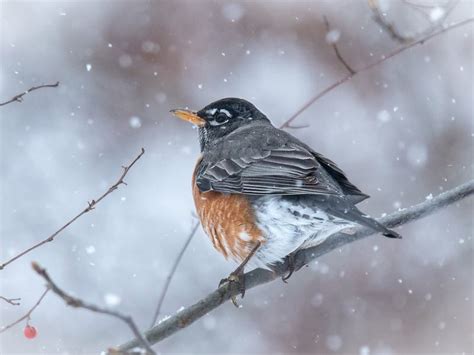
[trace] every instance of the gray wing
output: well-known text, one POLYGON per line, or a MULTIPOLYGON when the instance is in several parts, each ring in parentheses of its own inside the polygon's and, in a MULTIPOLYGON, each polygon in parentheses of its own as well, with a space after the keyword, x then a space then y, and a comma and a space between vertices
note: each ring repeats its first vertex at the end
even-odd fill
POLYGON ((223 157, 216 162, 211 164, 203 160, 198 168, 196 181, 201 191, 213 190, 225 193, 239 193, 253 195, 266 195, 270 194, 283 195, 300 195, 304 194, 343 195, 341 187, 335 182, 327 171, 320 164, 313 153, 297 143, 287 141, 280 145, 267 146, 262 149, 243 149, 238 156, 223 157))
POLYGON ((345 174, 334 162, 320 154, 316 152, 312 151, 312 152, 318 161, 339 185, 345 195, 347 195, 352 203, 356 204, 370 197, 370 196, 364 193, 358 188, 348 180, 345 174))

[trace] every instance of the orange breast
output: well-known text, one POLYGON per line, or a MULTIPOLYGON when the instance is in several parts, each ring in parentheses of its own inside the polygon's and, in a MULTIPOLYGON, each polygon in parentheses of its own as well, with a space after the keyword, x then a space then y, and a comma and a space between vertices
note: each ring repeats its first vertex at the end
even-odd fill
MULTIPOLYGON (((197 212, 204 230, 211 240, 215 248, 227 258, 231 258, 240 263, 250 252, 258 241, 262 243, 265 241, 260 230, 255 223, 255 218, 251 204, 247 198, 243 195, 237 194, 225 194, 213 191, 201 192, 195 182, 196 168, 193 174, 193 196, 197 212)), ((199 165, 199 159, 196 167, 199 165)))

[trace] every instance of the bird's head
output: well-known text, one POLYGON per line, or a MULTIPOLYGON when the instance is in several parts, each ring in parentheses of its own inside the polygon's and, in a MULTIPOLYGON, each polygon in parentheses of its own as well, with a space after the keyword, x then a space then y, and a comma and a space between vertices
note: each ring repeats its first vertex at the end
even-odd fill
POLYGON ((269 122, 268 118, 262 113, 251 103, 245 100, 237 98, 224 98, 210 104, 198 111, 194 111, 186 109, 176 109, 171 111, 174 115, 199 127, 200 149, 204 151, 204 147, 215 140, 226 136, 238 128, 257 122, 269 122))

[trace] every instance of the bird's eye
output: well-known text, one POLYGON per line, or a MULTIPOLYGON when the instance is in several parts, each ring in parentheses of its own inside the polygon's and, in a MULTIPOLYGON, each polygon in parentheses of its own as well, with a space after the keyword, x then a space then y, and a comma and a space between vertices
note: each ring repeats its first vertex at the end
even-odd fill
POLYGON ((229 121, 229 117, 224 113, 218 113, 210 123, 211 125, 216 126, 221 125, 229 121))
POLYGON ((220 113, 216 116, 215 120, 217 120, 215 121, 221 124, 226 122, 230 119, 229 118, 226 114, 222 113, 220 113))

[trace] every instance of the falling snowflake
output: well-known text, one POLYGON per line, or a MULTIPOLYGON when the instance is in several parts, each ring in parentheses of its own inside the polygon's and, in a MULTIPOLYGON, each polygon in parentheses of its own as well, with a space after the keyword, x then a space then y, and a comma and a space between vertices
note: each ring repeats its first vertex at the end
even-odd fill
POLYGON ((340 336, 338 335, 331 335, 326 338, 326 346, 332 351, 337 351, 341 348, 342 344, 342 340, 340 336))
POLYGON ((340 38, 341 34, 339 30, 335 29, 332 29, 326 33, 325 39, 328 44, 333 44, 337 43, 340 38))
POLYGON ((108 293, 104 295, 104 300, 107 305, 111 307, 113 307, 117 306, 121 304, 121 298, 117 295, 112 293, 108 293))
POLYGON ((436 7, 432 9, 429 14, 430 20, 433 22, 439 21, 445 14, 445 10, 443 8, 439 7, 436 7))
POLYGON ((142 125, 140 117, 134 116, 130 118, 129 123, 130 127, 136 129, 140 128, 142 125))
POLYGON ((120 56, 118 62, 119 60, 119 64, 122 68, 126 68, 131 66, 133 62, 132 58, 127 54, 124 54, 120 56))
POLYGON ((241 4, 233 3, 227 3, 227 4, 223 6, 222 11, 223 16, 228 20, 232 22, 236 22, 240 20, 244 14, 244 9, 241 4))

